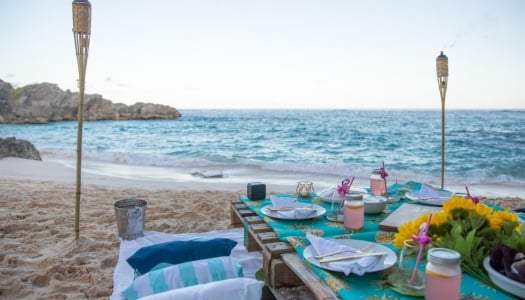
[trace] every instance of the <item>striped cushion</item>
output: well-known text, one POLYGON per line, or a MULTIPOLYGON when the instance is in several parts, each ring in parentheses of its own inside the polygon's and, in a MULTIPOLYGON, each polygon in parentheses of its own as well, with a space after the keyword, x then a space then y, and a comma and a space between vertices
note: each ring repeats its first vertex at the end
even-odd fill
POLYGON ((143 300, 209 300, 247 300, 262 299, 262 291, 264 284, 264 282, 249 278, 234 278, 182 288, 168 291, 157 294, 147 296, 140 299, 143 300))
POLYGON ((153 270, 136 278, 133 282, 122 294, 129 299, 134 299, 174 289, 200 284, 232 278, 243 277, 241 265, 234 259, 228 256, 198 260, 169 266, 159 269, 153 270))

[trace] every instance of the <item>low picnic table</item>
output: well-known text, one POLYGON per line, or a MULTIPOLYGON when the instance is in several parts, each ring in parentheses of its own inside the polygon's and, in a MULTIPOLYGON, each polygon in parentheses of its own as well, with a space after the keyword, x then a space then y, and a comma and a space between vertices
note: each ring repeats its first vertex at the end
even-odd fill
MULTIPOLYGON (((330 221, 324 217, 302 220, 287 220, 272 218, 267 216, 261 212, 261 208, 272 203, 269 198, 262 200, 251 200, 246 197, 242 196, 232 201, 232 226, 243 226, 245 230, 245 245, 248 251, 263 251, 263 265, 265 281, 276 297, 285 299, 290 291, 289 287, 296 287, 302 294, 302 298, 325 299, 421 299, 421 297, 408 296, 398 293, 392 289, 388 283, 388 275, 397 270, 397 261, 395 266, 378 272, 369 272, 362 276, 351 274, 346 277, 343 273, 326 270, 311 264, 304 259, 303 251, 310 243, 305 236, 307 232, 326 238, 349 238, 377 243, 392 249, 398 256, 399 250, 392 245, 394 232, 382 231, 378 225, 390 214, 384 212, 377 215, 365 215, 365 224, 360 230, 352 231, 345 228, 342 223, 330 221)), ((463 273, 461 288, 462 299, 515 299, 511 295, 491 287, 477 280, 468 274, 463 273)), ((308 198, 297 198, 299 202, 314 204, 324 207, 330 215, 339 206, 324 202, 314 193, 308 198)), ((405 184, 395 184, 388 187, 389 193, 395 193, 399 189, 418 190, 421 184, 413 181, 405 184)), ((409 201, 403 199, 397 203, 387 205, 390 213, 409 201)), ((281 194, 276 196, 283 197, 294 197, 294 195, 281 194)))

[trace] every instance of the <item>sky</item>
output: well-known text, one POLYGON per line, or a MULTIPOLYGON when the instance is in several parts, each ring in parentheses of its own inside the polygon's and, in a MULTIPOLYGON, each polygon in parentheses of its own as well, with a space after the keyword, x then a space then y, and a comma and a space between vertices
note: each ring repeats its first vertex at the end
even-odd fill
MULTIPOLYGON (((449 60, 449 75, 446 102, 446 108, 502 109, 525 109, 525 0, 452 0, 430 1, 402 0, 213 0, 90 0, 92 7, 91 35, 86 77, 86 94, 99 94, 112 101, 129 104, 146 102, 170 105, 178 109, 205 108, 396 109, 439 109, 441 104, 436 75, 436 58, 442 50, 449 60)), ((72 29, 72 1, 58 0, 0 0, 0 79, 19 87, 29 84, 47 82, 54 83, 64 90, 78 91, 77 81, 78 73, 72 29)))

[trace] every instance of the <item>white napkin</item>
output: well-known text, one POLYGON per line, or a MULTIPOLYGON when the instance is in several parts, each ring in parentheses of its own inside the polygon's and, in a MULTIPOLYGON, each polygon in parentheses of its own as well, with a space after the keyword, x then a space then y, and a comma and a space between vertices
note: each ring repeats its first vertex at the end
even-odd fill
MULTIPOLYGON (((310 206, 309 204, 296 202, 291 201, 290 198, 281 198, 277 196, 273 195, 269 197, 272 203, 272 207, 277 208, 289 207, 298 208, 302 208, 310 206)), ((291 219, 301 219, 306 218, 313 215, 318 212, 314 209, 310 210, 294 209, 295 210, 283 211, 276 211, 275 213, 283 217, 291 219)))
POLYGON ((425 184, 422 184, 420 189, 417 193, 412 193, 412 195, 420 199, 421 200, 426 200, 443 198, 447 198, 451 197, 452 192, 444 191, 440 191, 436 190, 429 186, 425 184))
MULTIPOLYGON (((365 273, 373 268, 382 258, 378 256, 370 256, 352 260, 340 261, 325 263, 333 270, 340 271, 347 275, 353 273, 361 276, 365 273)), ((330 256, 330 258, 342 257, 347 256, 351 256, 352 254, 351 250, 359 250, 349 246, 340 244, 333 241, 318 237, 308 233, 305 235, 310 242, 312 247, 312 252, 314 256, 336 251, 341 250, 348 250, 350 251, 330 256)), ((371 251, 372 254, 375 251, 371 251)))

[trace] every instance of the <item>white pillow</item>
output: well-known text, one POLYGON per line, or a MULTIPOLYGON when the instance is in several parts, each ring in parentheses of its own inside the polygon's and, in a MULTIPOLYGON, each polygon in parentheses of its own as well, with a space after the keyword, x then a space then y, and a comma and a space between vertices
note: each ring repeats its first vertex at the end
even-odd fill
POLYGON ((244 300, 261 299, 264 282, 249 278, 234 278, 197 285, 168 291, 161 293, 148 296, 140 299, 143 300, 178 300, 182 299, 203 300, 244 300))
POLYGON ((218 257, 199 260, 168 266, 160 269, 155 269, 136 278, 127 289, 123 290, 123 295, 128 299, 132 300, 166 291, 210 282, 239 277, 243 277, 242 268, 238 261, 228 255, 222 257, 218 257))

